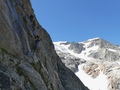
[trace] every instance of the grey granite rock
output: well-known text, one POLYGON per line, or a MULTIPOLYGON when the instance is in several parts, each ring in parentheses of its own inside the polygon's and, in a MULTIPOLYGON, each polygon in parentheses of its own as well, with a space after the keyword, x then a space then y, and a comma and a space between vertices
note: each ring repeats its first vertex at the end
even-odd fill
POLYGON ((34 37, 33 28, 31 24, 32 23, 29 18, 30 13, 31 14, 35 15, 31 5, 30 0, 0 0, 0 90, 89 90, 82 83, 76 75, 61 62, 61 60, 54 49, 54 46, 50 37, 50 36, 42 26, 40 25, 35 17, 34 18, 37 23, 35 27, 34 27, 37 32, 40 36, 41 40, 38 46, 38 50, 34 50, 34 37))
POLYGON ((70 44, 69 49, 72 50, 74 51, 72 52, 78 53, 78 54, 82 52, 85 48, 82 46, 85 44, 80 43, 76 43, 74 42, 70 44))

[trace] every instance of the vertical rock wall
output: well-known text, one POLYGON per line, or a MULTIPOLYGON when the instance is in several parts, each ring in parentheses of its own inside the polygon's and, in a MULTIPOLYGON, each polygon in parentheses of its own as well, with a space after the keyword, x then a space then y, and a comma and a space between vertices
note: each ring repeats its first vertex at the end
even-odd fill
POLYGON ((65 67, 56 53, 51 39, 49 35, 44 28, 41 27, 36 18, 33 19, 37 22, 36 26, 33 27, 32 23, 30 20, 29 15, 33 14, 35 16, 29 0, 0 0, 0 89, 3 90, 88 90, 82 83, 75 75, 72 71, 65 67), (34 35, 33 30, 36 30, 37 34, 40 36, 41 40, 39 44, 38 50, 34 50, 34 35))

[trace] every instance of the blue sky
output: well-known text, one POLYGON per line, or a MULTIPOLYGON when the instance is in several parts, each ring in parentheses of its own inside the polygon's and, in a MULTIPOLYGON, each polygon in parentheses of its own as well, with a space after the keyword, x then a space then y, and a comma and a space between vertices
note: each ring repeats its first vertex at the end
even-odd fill
POLYGON ((31 0, 32 6, 36 15, 37 19, 41 25, 50 35, 53 42, 60 41, 79 42, 84 41, 88 39, 99 37, 104 39, 110 42, 115 44, 120 45, 120 0, 31 0))

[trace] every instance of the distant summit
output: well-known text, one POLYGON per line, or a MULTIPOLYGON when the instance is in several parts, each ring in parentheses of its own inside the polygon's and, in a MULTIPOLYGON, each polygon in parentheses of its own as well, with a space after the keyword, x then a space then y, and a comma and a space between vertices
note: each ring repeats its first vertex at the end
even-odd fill
MULTIPOLYGON (((60 57, 63 63, 74 72, 79 72, 79 70, 78 66, 83 66, 82 69, 86 74, 92 76, 90 77, 95 79, 100 75, 98 74, 103 73, 107 78, 106 80, 108 81, 107 86, 108 90, 119 90, 120 74, 120 47, 117 45, 111 43, 101 38, 96 37, 98 38, 89 39, 85 41, 81 42, 74 42, 65 44, 64 42, 58 42, 60 43, 54 42, 55 49, 57 53, 60 57)), ((105 90, 107 90, 106 88, 105 90)), ((89 86, 88 87, 89 89, 89 86)))
POLYGON ((99 46, 101 48, 116 48, 116 46, 118 47, 119 46, 115 45, 101 38, 92 38, 94 39, 89 39, 83 43, 90 42, 92 43, 89 45, 90 47, 94 45, 97 46, 99 46))

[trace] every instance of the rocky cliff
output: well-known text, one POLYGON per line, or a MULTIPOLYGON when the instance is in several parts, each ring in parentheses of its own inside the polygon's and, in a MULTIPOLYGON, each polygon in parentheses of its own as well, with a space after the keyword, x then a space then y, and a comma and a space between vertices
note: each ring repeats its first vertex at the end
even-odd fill
POLYGON ((83 84, 75 75, 70 69, 66 68, 64 64, 61 61, 54 49, 54 46, 49 35, 46 31, 37 21, 35 17, 34 12, 31 6, 31 4, 29 0, 0 0, 0 90, 88 90, 83 84), (36 30, 38 35, 40 36, 41 40, 39 43, 38 50, 34 50, 34 36, 33 29, 35 29, 36 30), (32 14, 34 17, 34 21, 36 22, 36 26, 33 26, 29 16, 32 14))

